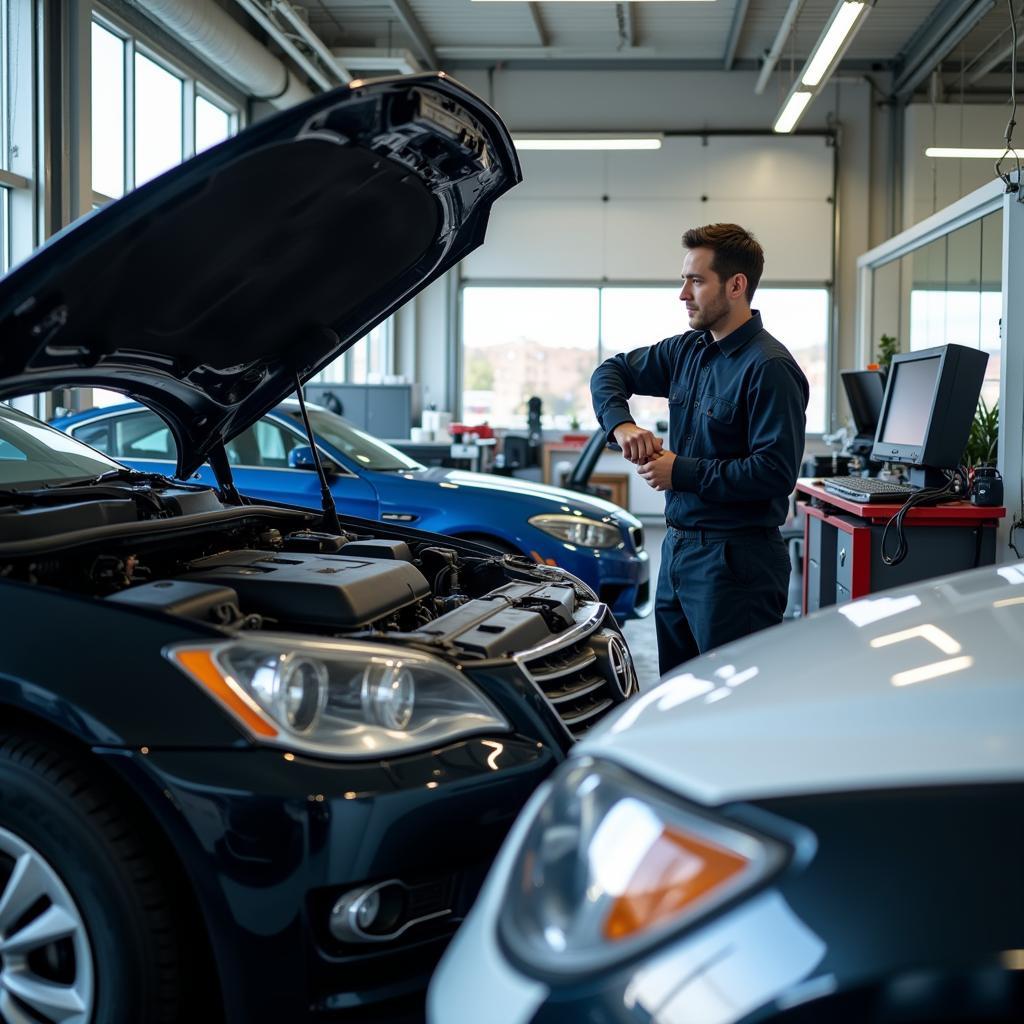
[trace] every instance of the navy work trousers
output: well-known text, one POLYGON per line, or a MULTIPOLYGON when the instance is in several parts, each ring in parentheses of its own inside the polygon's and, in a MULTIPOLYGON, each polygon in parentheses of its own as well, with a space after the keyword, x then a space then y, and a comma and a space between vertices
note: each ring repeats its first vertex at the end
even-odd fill
POLYGON ((781 621, 787 604, 790 563, 788 551, 778 529, 755 529, 738 531, 682 530, 669 527, 665 537, 655 602, 655 614, 660 670, 662 674, 695 656, 781 621))

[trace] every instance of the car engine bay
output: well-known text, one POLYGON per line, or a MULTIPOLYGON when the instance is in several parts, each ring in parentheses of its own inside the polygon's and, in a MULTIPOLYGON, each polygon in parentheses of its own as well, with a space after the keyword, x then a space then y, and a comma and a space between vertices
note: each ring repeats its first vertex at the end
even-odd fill
POLYGON ((145 518, 138 488, 107 487, 111 494, 90 493, 91 502, 65 491, 62 503, 47 501, 3 518, 21 522, 38 514, 79 528, 35 541, 36 525, 5 532, 9 540, 0 545, 0 577, 79 593, 124 606, 201 621, 228 632, 268 630, 337 637, 398 640, 457 651, 460 658, 480 659, 506 656, 545 642, 596 611, 596 598, 586 586, 561 571, 459 541, 449 545, 408 530, 389 528, 367 533, 368 522, 346 520, 341 536, 319 531, 319 515, 269 506, 225 507, 210 489, 183 488, 179 496, 160 495, 159 505, 181 507, 181 513, 145 518))

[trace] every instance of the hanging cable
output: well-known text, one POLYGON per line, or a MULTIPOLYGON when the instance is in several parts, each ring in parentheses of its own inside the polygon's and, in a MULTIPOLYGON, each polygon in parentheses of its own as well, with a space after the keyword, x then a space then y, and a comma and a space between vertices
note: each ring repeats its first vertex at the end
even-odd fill
POLYGON ((1018 37, 1017 32, 1017 17, 1013 9, 1013 0, 1006 0, 1010 18, 1011 40, 1010 67, 1010 91, 1011 113, 1004 135, 1004 139, 1006 147, 1003 154, 995 163, 995 173, 1004 183, 1007 192, 1018 192, 1018 201, 1024 200, 1024 193, 1020 193, 1021 169, 1020 158, 1013 146, 1012 141, 1016 112, 1016 90, 1015 81, 1017 60, 1016 55, 1018 37), (1002 171, 1002 163, 1011 153, 1013 157, 1017 176, 1017 182, 1012 181, 1011 172, 1002 171))
POLYGON ((880 543, 880 550, 883 563, 888 566, 895 566, 904 560, 908 552, 908 547, 904 529, 904 520, 911 509, 957 499, 967 493, 968 487, 967 475, 963 467, 958 467, 950 473, 947 483, 942 487, 921 488, 909 496, 897 512, 889 519, 884 527, 880 543), (897 542, 896 550, 890 554, 887 549, 887 541, 889 532, 891 527, 895 527, 897 542))

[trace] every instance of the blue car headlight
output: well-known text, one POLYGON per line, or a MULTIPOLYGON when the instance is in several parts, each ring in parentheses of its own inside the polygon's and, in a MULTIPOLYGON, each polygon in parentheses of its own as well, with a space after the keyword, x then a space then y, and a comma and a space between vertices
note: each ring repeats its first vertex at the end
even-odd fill
POLYGON ((604 522, 588 517, 562 514, 542 514, 531 517, 528 522, 533 526, 554 537, 577 546, 604 549, 615 547, 623 544, 623 538, 618 526, 614 523, 604 522))
POLYGON ((730 820, 703 814, 614 765, 584 759, 567 766, 557 774, 527 833, 511 873, 500 916, 501 935, 513 956, 542 973, 578 974, 606 968, 654 944, 763 882, 787 862, 788 848, 776 840, 755 833, 730 820))
POLYGON ((453 667, 427 654, 403 648, 356 642, 316 642, 268 635, 222 642, 172 645, 163 653, 237 720, 254 741, 334 758, 356 759, 398 754, 431 747, 474 734, 510 731, 509 724, 497 708, 453 667))

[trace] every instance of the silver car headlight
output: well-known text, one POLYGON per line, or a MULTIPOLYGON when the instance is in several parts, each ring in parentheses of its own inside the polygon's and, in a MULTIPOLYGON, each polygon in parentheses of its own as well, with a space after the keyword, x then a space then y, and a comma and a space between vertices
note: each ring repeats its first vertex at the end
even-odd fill
POLYGON ((559 514, 541 514, 530 518, 528 522, 545 533, 577 546, 603 549, 615 547, 624 543, 618 526, 614 523, 602 522, 589 517, 559 514))
POLYGON ((536 814, 515 861, 501 913, 501 935, 513 955, 544 973, 582 973, 605 968, 654 944, 764 881, 787 861, 788 847, 730 821, 690 810, 664 792, 613 765, 587 759, 568 766, 554 778, 549 795, 536 814))
POLYGON ((332 643, 263 637, 215 643, 173 645, 164 651, 169 660, 188 675, 238 721, 254 741, 335 758, 373 758, 426 748, 474 734, 509 731, 510 727, 503 715, 455 669, 432 656, 411 650, 356 642, 332 643))

